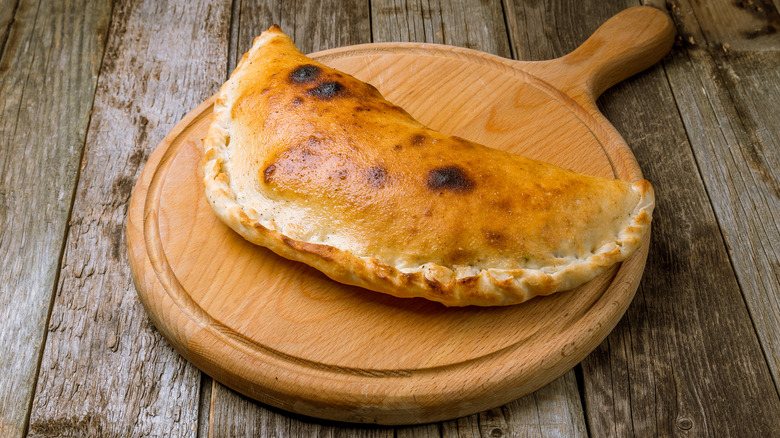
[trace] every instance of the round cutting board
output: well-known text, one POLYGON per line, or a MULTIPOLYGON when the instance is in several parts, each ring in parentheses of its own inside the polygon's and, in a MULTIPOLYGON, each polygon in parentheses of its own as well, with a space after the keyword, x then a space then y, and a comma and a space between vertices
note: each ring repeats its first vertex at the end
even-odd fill
MULTIPOLYGON (((150 157, 133 192, 127 225, 129 259, 139 295, 155 325, 183 356, 222 383, 262 402, 305 415, 344 421, 399 424, 439 421, 493 408, 540 388, 578 363, 603 340, 624 313, 638 285, 647 255, 647 240, 633 257, 579 288, 513 306, 450 308, 421 299, 401 299, 337 283, 308 266, 281 258, 266 249, 250 244, 216 219, 202 192, 202 142, 211 118, 213 97, 188 114, 169 134, 150 157)), ((533 63, 516 62, 461 48, 423 44, 371 44, 324 51, 311 56, 373 84, 389 99, 434 129, 589 174, 635 181, 641 178, 640 168, 622 138, 598 111, 594 100, 605 88, 655 63, 670 48, 673 32, 666 15, 651 8, 633 8, 613 17, 579 48, 562 59, 533 63)))

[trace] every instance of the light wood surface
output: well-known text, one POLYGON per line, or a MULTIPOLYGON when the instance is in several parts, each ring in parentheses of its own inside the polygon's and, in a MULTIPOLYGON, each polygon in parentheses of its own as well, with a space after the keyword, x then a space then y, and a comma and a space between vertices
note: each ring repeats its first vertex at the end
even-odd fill
POLYGON ((780 428, 778 385, 778 299, 776 223, 769 220, 778 206, 778 118, 778 1, 688 0, 409 0, 183 1, 116 0, 103 3, 0 0, 0 73, 3 126, 0 135, 0 232, 2 345, 13 353, 0 360, 2 437, 109 436, 449 437, 696 436, 774 436, 780 428), (130 189, 155 146, 185 114, 217 90, 256 35, 278 22, 306 52, 371 42, 409 41, 451 44, 528 62, 568 55, 612 15, 640 3, 669 12, 679 33, 671 54, 650 69, 605 91, 597 106, 624 137, 659 196, 648 260, 638 292, 617 327, 581 364, 541 390, 497 408, 453 420, 408 427, 349 425, 294 415, 247 398, 211 379, 178 355, 151 324, 130 279, 123 229, 130 189), (94 102, 91 110, 80 104, 59 105, 62 84, 68 84, 79 102, 94 102), (67 166, 86 128, 82 162, 64 173, 49 171, 67 166), (75 207, 52 216, 36 213, 71 201, 75 196, 75 207), (49 317, 29 318, 33 314, 49 307, 49 317), (81 26, 101 16, 99 27, 81 26))
MULTIPOLYGON (((213 98, 187 116, 160 144, 144 170, 130 204, 128 231, 130 261, 142 300, 159 329, 182 354, 219 381, 264 402, 303 414, 343 421, 398 424, 438 421, 476 412, 514 400, 550 382, 584 358, 609 332, 630 302, 639 281, 647 252, 647 244, 632 259, 576 290, 509 307, 450 309, 422 300, 402 300, 335 283, 303 265, 291 262, 246 242, 217 221, 203 195, 200 144, 211 118, 213 98)), ((604 88, 656 62, 671 46, 673 31, 667 16, 652 8, 639 8, 627 10, 608 22, 577 50, 564 58, 542 63, 516 63, 477 52, 451 47, 395 43, 345 47, 312 55, 321 61, 371 83, 422 122, 438 130, 585 173, 634 181, 642 175, 625 142, 597 111, 593 100, 604 88), (630 48, 620 42, 627 37, 635 43, 630 48)))

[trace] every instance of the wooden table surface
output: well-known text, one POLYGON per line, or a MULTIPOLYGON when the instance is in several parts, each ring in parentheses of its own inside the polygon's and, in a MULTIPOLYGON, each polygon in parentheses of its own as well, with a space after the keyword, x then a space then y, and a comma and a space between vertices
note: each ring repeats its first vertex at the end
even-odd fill
POLYGON ((288 414, 252 401, 213 381, 174 352, 152 325, 138 299, 128 268, 124 228, 130 191, 151 151, 183 115, 216 91, 256 35, 273 23, 281 24, 304 52, 373 41, 419 41, 463 46, 510 58, 541 61, 570 52, 611 15, 641 2, 637 0, 455 0, 451 2, 408 0, 265 0, 164 1, 150 0, 0 0, 0 318, 0 436, 189 436, 496 437, 507 436, 780 436, 780 39, 780 0, 645 0, 645 4, 669 11, 680 35, 671 53, 657 66, 612 88, 598 101, 603 112, 625 138, 656 191, 657 203, 647 269, 631 306, 612 334, 578 366, 545 388, 499 408, 455 420, 412 427, 381 427, 332 423, 288 414))

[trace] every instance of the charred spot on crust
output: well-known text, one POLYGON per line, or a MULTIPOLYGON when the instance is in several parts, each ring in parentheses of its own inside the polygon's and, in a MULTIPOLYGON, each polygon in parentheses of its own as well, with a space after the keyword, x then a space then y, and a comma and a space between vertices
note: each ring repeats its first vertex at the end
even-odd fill
POLYGON ((474 183, 459 166, 455 165, 434 168, 427 173, 426 184, 429 189, 434 191, 443 190, 447 190, 460 193, 469 191, 474 188, 474 183))
POLYGON ((263 178, 265 183, 268 184, 272 178, 274 174, 276 169, 276 165, 274 164, 269 164, 271 165, 267 166, 263 173, 264 174, 264 178, 263 178))
POLYGON ((318 66, 307 64, 298 67, 290 73, 289 77, 291 82, 299 84, 310 83, 314 81, 320 74, 321 70, 318 66))
POLYGON ((292 101, 292 105, 294 106, 298 106, 302 104, 303 103, 303 99, 299 97, 295 97, 292 101))
POLYGON ((342 93, 346 89, 340 82, 332 81, 330 82, 326 82, 308 90, 307 89, 307 94, 311 95, 311 96, 323 99, 329 99, 334 97, 342 93))
POLYGON ((386 185, 387 181, 387 171, 382 165, 376 165, 369 168, 366 173, 367 180, 370 187, 378 189, 382 188, 386 185))
POLYGON ((415 146, 419 146, 423 144, 426 138, 426 136, 422 134, 416 134, 411 137, 411 144, 415 146))

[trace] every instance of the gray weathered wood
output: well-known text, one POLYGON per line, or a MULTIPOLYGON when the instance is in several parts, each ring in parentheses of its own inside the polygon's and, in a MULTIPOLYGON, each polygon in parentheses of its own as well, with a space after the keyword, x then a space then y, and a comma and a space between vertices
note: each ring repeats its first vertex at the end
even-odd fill
POLYGON ((776 386, 780 390, 780 253, 780 226, 775 218, 780 208, 780 138, 778 114, 774 110, 780 103, 780 38, 777 34, 780 23, 777 4, 766 1, 733 2, 718 0, 704 5, 682 1, 670 8, 682 37, 681 45, 685 47, 667 66, 666 70, 689 138, 702 174, 744 296, 776 386))
POLYGON ((442 436, 442 427, 441 423, 428 423, 430 424, 396 427, 395 430, 396 438, 421 438, 438 437, 442 436))
POLYGON ((35 385, 46 324, 54 289, 80 159, 88 124, 97 75, 104 46, 110 10, 109 2, 37 2, 32 0, 19 3, 13 25, 9 28, 15 2, 4 1, 0 8, 0 44, 5 42, 0 67, 0 94, 2 101, 0 112, 0 267, 0 369, 0 437, 21 436, 24 432, 35 385), (93 11, 84 14, 89 3, 93 11))
POLYGON ((0 0, 0 56, 2 56, 6 41, 9 29, 11 25, 18 1, 19 0, 0 0))
POLYGON ((186 112, 214 93, 224 78, 229 26, 230 1, 204 3, 141 1, 122 1, 114 5, 108 42, 98 84, 67 241, 29 426, 31 436, 196 436, 200 373, 173 350, 152 326, 137 297, 127 263, 124 226, 128 199, 141 167, 152 149, 186 112))
MULTIPOLYGON (((742 436, 768 434, 778 413, 777 398, 744 304, 689 144, 663 70, 656 66, 648 72, 615 87, 600 100, 602 109, 632 147, 647 177, 655 186, 658 203, 654 221, 652 245, 645 278, 626 316, 607 340, 583 362, 586 411, 591 434, 617 436, 649 436, 685 433, 702 434, 726 431, 742 436)), ((605 19, 638 2, 570 2, 549 1, 532 3, 508 2, 507 9, 518 16, 517 25, 507 16, 517 53, 539 59, 560 56, 572 50, 605 19), (523 31, 522 24, 528 25, 530 17, 543 17, 541 32, 523 31), (545 36, 541 40, 527 34, 545 36), (526 38, 531 44, 520 44, 526 38)))
MULTIPOLYGON (((780 14, 776 5, 770 0, 711 0, 707 1, 685 0, 674 0, 667 3, 677 25, 683 43, 689 47, 703 48, 715 51, 723 50, 752 51, 777 50, 780 45, 780 14)), ((647 0, 656 6, 663 0, 647 0)))
MULTIPOLYGON (((507 432, 504 436, 519 437, 587 437, 584 414, 574 370, 571 370, 555 381, 531 394, 506 406, 502 409, 506 418, 507 432)), ((483 436, 493 436, 494 429, 483 431, 483 436)))
POLYGON ((780 390, 780 289, 777 220, 765 221, 776 216, 778 209, 778 187, 780 183, 778 146, 780 139, 777 129, 777 113, 772 110, 779 102, 778 80, 780 43, 780 15, 777 1, 739 1, 716 0, 704 5, 685 0, 671 6, 671 10, 682 37, 681 43, 686 49, 667 66, 667 72, 691 142, 753 321, 772 372, 776 387, 780 390))
POLYGON ((306 53, 337 47, 370 42, 370 25, 367 0, 331 1, 314 1, 308 0, 296 2, 278 0, 256 4, 242 1, 239 17, 234 17, 234 27, 238 24, 237 41, 233 47, 236 51, 230 54, 229 72, 234 69, 238 59, 251 47, 254 38, 274 24, 279 25, 286 34, 291 37, 300 51, 306 53))
POLYGON ((602 430, 609 434, 647 436, 682 434, 701 435, 770 436, 777 427, 780 416, 780 404, 737 283, 715 218, 665 75, 657 68, 647 74, 617 86, 601 100, 604 112, 631 144, 647 178, 654 183, 657 199, 650 253, 643 281, 626 316, 607 340, 583 363, 586 407, 591 431, 602 430))
POLYGON ((214 399, 211 415, 211 438, 233 437, 323 437, 390 438, 394 436, 392 427, 376 427, 329 422, 287 413, 276 409, 265 406, 253 400, 235 393, 215 381, 212 389, 214 399))
MULTIPOLYGON (((379 1, 373 0, 371 4, 371 15, 373 42, 428 42, 432 43, 457 45, 457 42, 447 42, 454 38, 463 41, 465 36, 462 32, 458 32, 453 29, 445 29, 442 17, 442 10, 439 2, 431 2, 419 0, 385 0, 379 1)), ((491 26, 496 24, 493 20, 486 25, 491 26)), ((452 20, 448 20, 448 24, 452 24, 452 20)))
POLYGON ((776 429, 780 406, 770 374, 753 329, 689 143, 665 74, 660 68, 619 85, 601 99, 604 113, 624 135, 634 150, 647 178, 655 184, 657 202, 650 253, 644 279, 626 317, 603 345, 584 362, 585 398, 591 429, 646 436, 686 433, 696 435, 721 433, 736 436, 768 436, 776 429))
POLYGON ((197 409, 198 415, 197 438, 206 438, 210 437, 211 431, 210 422, 211 418, 210 414, 213 399, 212 394, 212 389, 214 385, 213 379, 204 373, 201 373, 200 392, 200 397, 199 404, 197 409))
POLYGON ((533 393, 501 407, 470 416, 441 423, 442 437, 470 437, 474 436, 489 437, 585 437, 587 433, 574 370, 570 370, 565 375, 533 393))
POLYGON ((586 1, 582 2, 572 2, 567 0, 526 2, 521 0, 504 0, 506 20, 514 53, 518 59, 529 61, 552 59, 569 53, 588 38, 604 21, 613 15, 629 7, 639 5, 637 0, 617 0, 609 2, 586 1))
POLYGON ((439 423, 436 427, 425 425, 399 429, 398 436, 421 437, 437 436, 448 437, 543 437, 574 437, 587 436, 584 418, 574 371, 571 370, 557 380, 529 395, 500 407, 469 416, 439 423))
POLYGON ((780 115, 776 110, 780 104, 780 52, 722 54, 715 51, 715 56, 700 50, 689 50, 667 63, 668 76, 700 169, 704 179, 756 330, 759 336, 776 384, 780 389, 780 221, 777 217, 780 207, 780 115))
POLYGON ((502 7, 500 1, 471 2, 467 1, 450 2, 414 0, 372 0, 371 5, 371 14, 373 38, 374 42, 423 42, 445 44, 475 49, 500 56, 511 57, 508 35, 504 24, 502 7))

